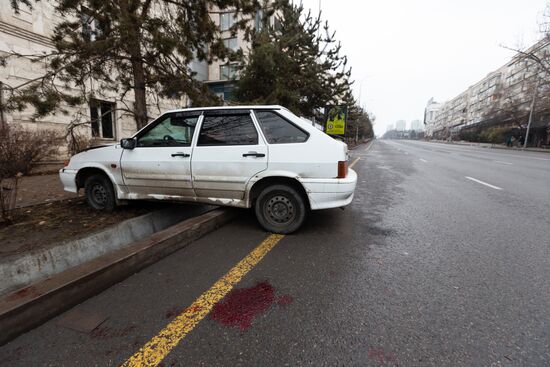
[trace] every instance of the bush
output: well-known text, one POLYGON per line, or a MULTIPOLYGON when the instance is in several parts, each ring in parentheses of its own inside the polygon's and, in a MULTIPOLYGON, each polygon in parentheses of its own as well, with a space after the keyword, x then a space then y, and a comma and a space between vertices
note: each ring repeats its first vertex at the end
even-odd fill
POLYGON ((459 134, 460 139, 471 142, 491 143, 496 144, 500 144, 505 142, 505 136, 511 132, 511 130, 509 127, 493 127, 481 130, 461 130, 459 134))
POLYGON ((0 130, 0 219, 6 221, 11 220, 10 213, 15 204, 18 180, 20 176, 28 174, 31 170, 33 165, 39 161, 52 155, 57 151, 62 138, 60 134, 50 130, 35 131, 31 131, 17 125, 11 125, 0 130))
POLYGON ((500 127, 492 127, 494 128, 489 128, 485 130, 481 133, 481 141, 483 142, 496 144, 500 144, 505 142, 505 136, 510 132, 510 128, 500 127))

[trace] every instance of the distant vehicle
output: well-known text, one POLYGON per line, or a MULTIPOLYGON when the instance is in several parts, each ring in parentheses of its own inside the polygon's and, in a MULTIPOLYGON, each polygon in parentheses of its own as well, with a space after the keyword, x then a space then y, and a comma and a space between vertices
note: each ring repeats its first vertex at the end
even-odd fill
POLYGON ((276 233, 290 233, 301 227, 308 211, 346 206, 352 201, 358 175, 347 166, 347 145, 328 136, 281 106, 240 106, 181 109, 165 113, 142 129, 131 138, 121 140, 119 144, 87 150, 72 157, 68 165, 60 170, 60 177, 66 191, 75 192, 84 187, 87 202, 92 208, 109 211, 122 201, 140 199, 172 200, 249 208, 254 208, 257 219, 265 230, 276 233))

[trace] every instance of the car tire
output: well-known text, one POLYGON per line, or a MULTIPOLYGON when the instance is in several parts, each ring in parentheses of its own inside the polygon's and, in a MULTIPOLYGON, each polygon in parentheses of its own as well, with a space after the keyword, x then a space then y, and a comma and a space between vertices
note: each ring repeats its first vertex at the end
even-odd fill
POLYGON ((113 186, 110 181, 105 175, 97 174, 89 176, 85 181, 85 194, 88 205, 94 209, 108 212, 113 211, 116 206, 116 200, 113 186))
POLYGON ((273 185, 265 188, 258 197, 255 203, 255 213, 258 221, 263 228, 269 232, 281 234, 288 234, 294 232, 302 225, 305 220, 307 210, 305 199, 298 191, 291 187, 286 185, 273 185))

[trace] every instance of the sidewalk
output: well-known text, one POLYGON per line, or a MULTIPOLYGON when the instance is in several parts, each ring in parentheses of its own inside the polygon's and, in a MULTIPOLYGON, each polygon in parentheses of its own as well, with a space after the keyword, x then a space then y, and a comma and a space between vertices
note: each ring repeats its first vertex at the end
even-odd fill
POLYGON ((507 147, 503 144, 480 143, 463 141, 457 141, 449 142, 445 140, 425 140, 428 142, 432 142, 453 145, 459 145, 476 146, 484 148, 495 149, 501 149, 515 151, 526 151, 539 152, 550 153, 550 149, 540 148, 534 148, 530 147, 525 149, 518 147, 507 147))
POLYGON ((26 176, 22 177, 20 181, 17 194, 16 207, 22 207, 60 200, 64 199, 77 197, 76 194, 64 191, 60 180, 58 174, 46 174, 48 175, 26 176))

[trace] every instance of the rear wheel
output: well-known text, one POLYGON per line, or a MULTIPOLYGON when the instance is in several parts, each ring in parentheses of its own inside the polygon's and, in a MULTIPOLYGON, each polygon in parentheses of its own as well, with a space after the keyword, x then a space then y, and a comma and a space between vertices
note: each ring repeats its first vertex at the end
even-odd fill
POLYGON ((116 201, 113 187, 109 179, 105 175, 96 174, 87 178, 85 182, 85 190, 86 200, 89 206, 97 210, 112 211, 116 206, 116 201))
POLYGON ((292 187, 285 185, 273 185, 265 188, 260 194, 255 204, 255 213, 258 220, 262 227, 268 231, 275 233, 286 234, 294 232, 303 224, 306 214, 306 207, 304 198, 292 187))

